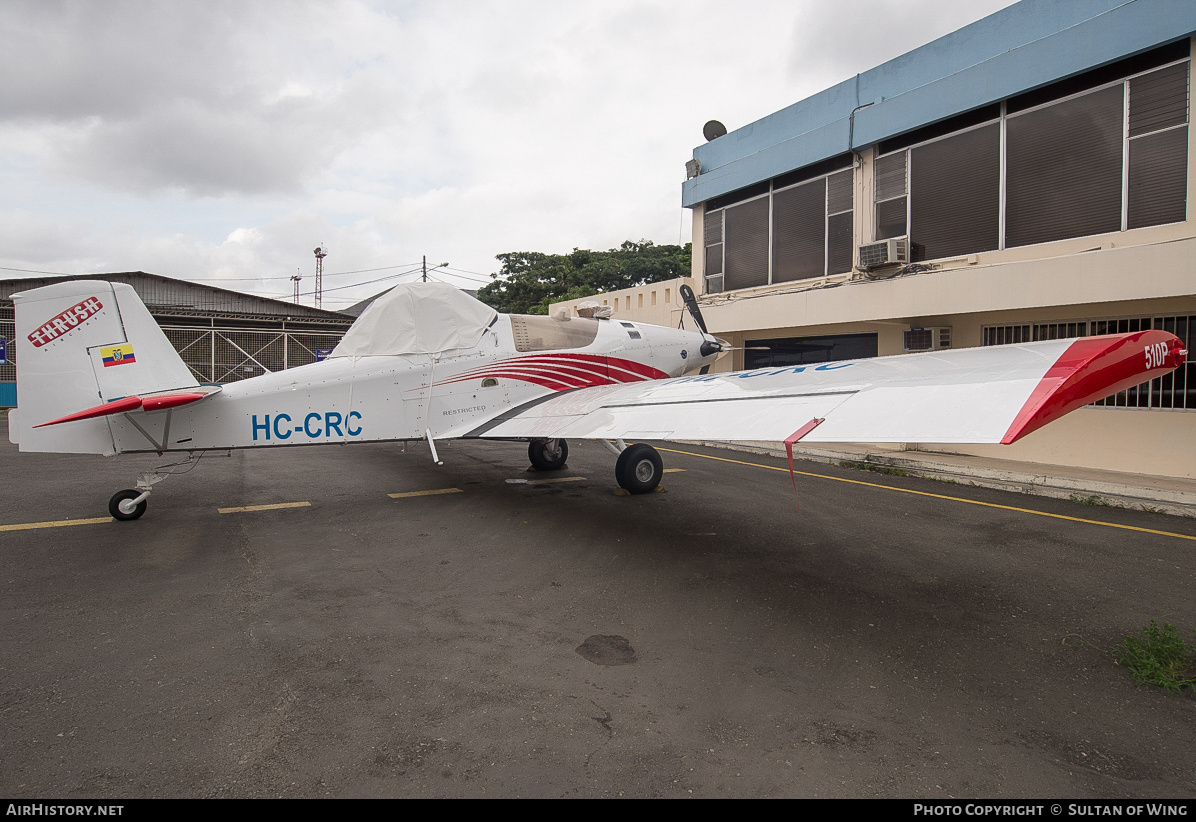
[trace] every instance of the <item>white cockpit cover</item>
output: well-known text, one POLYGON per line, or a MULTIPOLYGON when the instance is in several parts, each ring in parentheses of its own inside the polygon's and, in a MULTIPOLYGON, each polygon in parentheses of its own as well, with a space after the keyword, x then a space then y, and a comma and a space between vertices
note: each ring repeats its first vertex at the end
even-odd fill
POLYGON ((475 346, 497 314, 495 310, 447 283, 419 282, 398 285, 374 301, 354 323, 329 357, 351 357, 432 353, 475 346))

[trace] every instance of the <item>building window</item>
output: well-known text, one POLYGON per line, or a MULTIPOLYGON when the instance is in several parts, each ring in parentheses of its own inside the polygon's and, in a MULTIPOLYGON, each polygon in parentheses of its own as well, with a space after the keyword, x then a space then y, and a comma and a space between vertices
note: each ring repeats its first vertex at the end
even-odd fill
POLYGON ((827 173, 825 166, 841 167, 846 160, 836 158, 820 167, 794 173, 765 184, 762 194, 757 188, 748 193, 756 195, 736 202, 712 201, 708 206, 704 226, 706 292, 733 290, 850 272, 854 258, 852 228, 853 200, 853 171, 849 168, 827 173))
POLYGON ((852 238, 852 157, 844 154, 706 202, 706 288, 708 292, 786 282, 851 271, 856 243, 908 236, 911 262, 922 262, 1186 220, 1190 113, 1190 43, 1185 39, 880 142, 873 168, 873 237, 852 238))
POLYGON ((724 209, 724 284, 727 291, 763 285, 769 283, 769 227, 770 197, 766 195, 724 209))
POLYGON ((880 240, 907 235, 908 204, 907 197, 907 150, 877 158, 874 169, 875 211, 875 239, 880 240))
POLYGON ((1013 247, 1120 230, 1124 107, 1123 84, 1117 85, 1007 117, 1006 246, 1013 247))
POLYGON ((1186 209, 1187 157, 1189 109, 1189 63, 1183 62, 1129 80, 1128 155, 1127 228, 1183 221, 1186 209))
POLYGON ((1000 122, 991 123, 964 131, 910 150, 910 219, 911 261, 938 259, 998 249, 1000 241, 1000 122))
MULTIPOLYGON (((1093 320, 1071 320, 1056 322, 985 326, 982 330, 982 345, 994 345, 1070 338, 1119 333, 1131 333, 1143 330, 1162 330, 1174 334, 1182 340, 1186 349, 1191 350, 1196 338, 1196 314, 1146 317, 1128 317, 1093 320)), ((1196 410, 1196 363, 1190 360, 1174 372, 1118 393, 1092 404, 1103 407, 1122 407, 1179 410, 1196 410)))
POLYGON ((855 253, 853 231, 853 202, 854 174, 850 168, 827 176, 827 257, 826 274, 838 274, 852 271, 855 253))
MULTIPOLYGON (((1175 58, 1175 48, 1169 46, 1154 57, 1145 71, 1116 79, 1115 67, 1102 69, 1098 76, 1073 80, 977 111, 882 144, 874 168, 875 240, 909 235, 911 261, 932 260, 1180 221, 1186 218, 1189 111, 1189 58, 1157 68, 1160 57, 1175 58)), ((1124 74, 1143 66, 1136 62, 1120 66, 1124 74)))

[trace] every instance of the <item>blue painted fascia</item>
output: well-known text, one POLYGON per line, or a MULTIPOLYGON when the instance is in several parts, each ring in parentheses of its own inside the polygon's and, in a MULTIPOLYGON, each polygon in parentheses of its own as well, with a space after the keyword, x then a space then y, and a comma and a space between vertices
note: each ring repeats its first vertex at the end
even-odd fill
POLYGON ((1140 53, 1196 31, 1196 4, 1190 0, 1135 0, 1099 15, 893 97, 887 98, 857 114, 855 122, 855 144, 859 148, 941 119, 1027 91, 1110 62, 1140 53))
POLYGON ((703 173, 683 183, 683 203, 686 207, 848 151, 848 130, 853 131, 855 149, 1190 35, 1196 28, 1196 2, 1189 0, 1025 0, 693 150, 703 173), (853 130, 850 124, 851 110, 864 103, 873 104, 857 111, 853 130))

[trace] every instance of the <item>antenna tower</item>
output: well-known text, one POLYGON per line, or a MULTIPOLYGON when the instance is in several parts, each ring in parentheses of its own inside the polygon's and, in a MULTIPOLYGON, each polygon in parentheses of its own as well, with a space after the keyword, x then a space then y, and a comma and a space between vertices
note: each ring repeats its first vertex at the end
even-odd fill
POLYGON ((323 259, 328 255, 320 246, 313 251, 316 259, 315 268, 315 299, 314 304, 316 308, 322 308, 323 265, 323 259))
POLYGON ((294 293, 293 300, 296 305, 298 305, 300 301, 300 287, 299 283, 302 278, 297 269, 297 274, 292 276, 290 279, 294 284, 294 293))

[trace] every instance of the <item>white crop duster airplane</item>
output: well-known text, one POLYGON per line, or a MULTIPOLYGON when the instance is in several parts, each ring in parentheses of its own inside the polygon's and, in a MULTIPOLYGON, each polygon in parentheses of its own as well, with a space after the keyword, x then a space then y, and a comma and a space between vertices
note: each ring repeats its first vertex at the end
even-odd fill
MULTIPOLYGON (((1010 443, 1076 408, 1167 373, 1183 363, 1186 353, 1175 335, 1157 331, 710 374, 702 373, 728 345, 707 333, 690 291, 684 294, 699 332, 607 319, 503 315, 451 286, 435 283, 400 285, 373 302, 326 360, 221 386, 200 385, 129 285, 80 279, 15 294, 19 407, 9 415, 10 438, 22 451, 101 454, 185 452, 189 463, 208 450, 361 442, 426 440, 437 463, 436 441, 458 437, 529 441, 529 459, 538 470, 563 468, 570 438, 598 439, 617 453, 617 483, 634 494, 655 490, 663 470, 660 454, 648 444, 624 445, 624 439, 738 440, 848 442, 1010 443)), ((152 485, 169 475, 166 465, 110 499, 109 511, 118 520, 134 519, 144 514, 152 485)))

